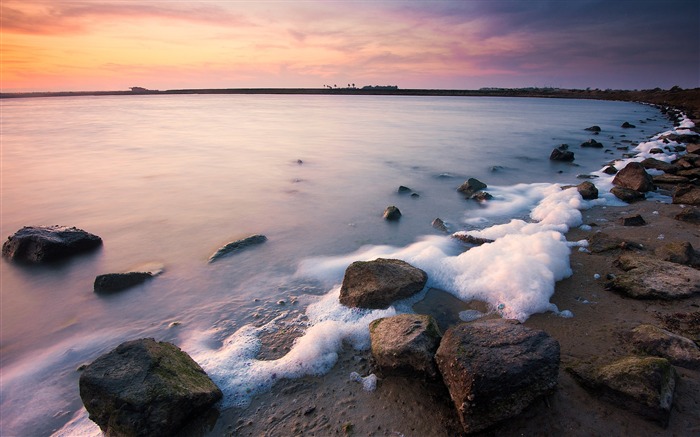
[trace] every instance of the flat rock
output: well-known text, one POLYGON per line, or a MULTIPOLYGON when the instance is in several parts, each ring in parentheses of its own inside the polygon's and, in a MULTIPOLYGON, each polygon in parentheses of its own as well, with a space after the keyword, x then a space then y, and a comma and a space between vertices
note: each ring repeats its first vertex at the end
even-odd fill
POLYGON ((143 283, 155 276, 149 272, 127 272, 125 273, 113 273, 98 275, 95 279, 93 288, 95 293, 111 293, 121 291, 143 283))
POLYGON ((696 205, 700 205, 700 187, 695 186, 691 185, 680 185, 675 187, 672 193, 672 203, 677 204, 696 205))
POLYGON ((448 389, 466 433, 474 433, 488 428, 497 423, 519 414, 536 399, 553 391, 557 384, 560 354, 559 343, 543 331, 528 328, 514 320, 493 319, 459 324, 447 330, 435 356, 438 368, 448 389))
POLYGON ((672 174, 665 174, 654 176, 652 178, 655 185, 671 185, 686 184, 691 181, 686 177, 672 174))
POLYGON ((652 176, 648 174, 642 165, 637 162, 630 162, 616 174, 612 182, 616 186, 629 189, 640 192, 646 192, 654 190, 654 186, 652 176))
POLYGON ((261 244, 267 241, 267 236, 257 234, 242 239, 231 242, 220 248, 209 258, 208 262, 211 263, 225 257, 241 251, 249 247, 261 244))
POLYGON ((667 243, 657 248, 654 252, 655 256, 662 260, 685 265, 697 265, 700 261, 698 255, 694 249, 690 242, 686 242, 677 241, 673 242, 667 243))
POLYGON ((621 200, 630 203, 643 200, 646 198, 643 192, 633 190, 629 188, 615 186, 609 191, 614 195, 621 200))
POLYGON ((434 360, 434 356, 440 343, 441 333, 435 320, 430 315, 410 314, 403 314, 391 317, 378 319, 370 323, 370 335, 372 355, 377 365, 385 374, 406 374, 413 377, 417 373, 425 374, 434 379, 438 374, 434 360))
POLYGON ((618 275, 608 284, 609 288, 631 297, 642 299, 659 299, 670 300, 688 297, 700 292, 700 271, 686 266, 641 255, 632 253, 620 256, 614 263, 625 272, 618 275))
POLYGON ((666 173, 674 173, 679 169, 676 165, 669 163, 653 158, 646 158, 639 164, 646 169, 654 169, 662 171, 666 173))
POLYGON ((600 126, 596 125, 594 125, 589 127, 584 129, 584 130, 596 132, 601 132, 601 130, 600 126))
POLYGON ((466 233, 466 232, 461 231, 452 234, 451 237, 457 239, 466 244, 478 246, 494 242, 494 240, 478 237, 473 236, 466 233))
POLYGON ((664 358, 629 356, 609 364, 603 365, 579 364, 566 368, 576 381, 598 398, 624 409, 632 411, 665 427, 668 423, 676 384, 677 374, 670 362, 664 358))
POLYGON ((355 261, 346 269, 340 291, 340 303, 349 307, 376 309, 388 308, 393 302, 410 297, 423 289, 427 281, 427 273, 401 260, 379 258, 372 261, 355 261))
POLYGON ((641 226, 646 225, 646 222, 641 215, 637 214, 638 215, 622 217, 620 221, 623 226, 641 226))
POLYGON ((635 348, 640 352, 650 355, 666 358, 674 365, 691 369, 700 369, 700 348, 690 339, 652 325, 645 324, 639 326, 632 330, 631 335, 631 341, 635 348))
POLYGON ((222 393, 195 361, 173 344, 146 338, 123 343, 113 350, 99 357, 84 369, 79 380, 80 396, 91 418, 107 436, 150 436, 157 437, 174 435, 191 418, 209 408, 222 397, 222 393))
POLYGON ((621 239, 600 231, 594 233, 587 239, 589 244, 588 246, 588 250, 593 253, 600 253, 615 250, 626 249, 630 247, 638 247, 638 244, 621 239))
POLYGON ((54 226, 28 226, 19 230, 5 241, 2 248, 2 255, 14 261, 33 263, 49 262, 67 258, 74 255, 95 250, 103 244, 102 239, 95 235, 74 227, 54 226))

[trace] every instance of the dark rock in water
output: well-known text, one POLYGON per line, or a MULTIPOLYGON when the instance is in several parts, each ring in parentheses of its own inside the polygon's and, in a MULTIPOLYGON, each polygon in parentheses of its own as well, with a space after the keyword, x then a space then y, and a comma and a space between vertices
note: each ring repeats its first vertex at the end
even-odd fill
POLYGON ((421 291, 427 282, 427 274, 422 270, 412 266, 402 260, 377 258, 376 260, 367 262, 359 261, 354 262, 346 269, 341 287, 339 300, 341 304, 350 307, 377 309, 387 308, 395 301, 407 298, 421 291))
POLYGON ((412 190, 411 189, 407 187, 402 185, 401 187, 400 185, 397 191, 399 194, 407 194, 412 192, 412 190))
POLYGON ((474 178, 470 178, 462 184, 457 190, 462 193, 469 195, 471 195, 488 187, 486 184, 474 178))
POLYGON ((693 340, 670 332, 652 325, 640 325, 632 331, 631 339, 632 343, 637 350, 642 353, 667 359, 674 365, 691 369, 700 369, 700 349, 693 340))
POLYGON ((652 158, 646 158, 639 164, 646 169, 655 169, 660 170, 666 173, 674 173, 679 170, 676 165, 652 158))
POLYGON ((679 185, 673 190, 672 195, 672 203, 677 204, 696 205, 700 205, 700 187, 695 186, 691 185, 679 185))
POLYGON ((695 265, 700 263, 700 258, 694 249, 690 242, 685 241, 683 242, 678 241, 674 242, 671 242, 657 248, 654 252, 655 256, 662 260, 685 265, 695 265))
POLYGON ((624 122, 621 126, 623 128, 636 128, 636 126, 628 122, 624 122))
POLYGON ((599 176, 598 175, 584 174, 578 174, 576 177, 579 179, 589 179, 587 180, 599 178, 599 176))
POLYGON ((477 237, 472 236, 463 232, 459 232, 452 234, 452 237, 470 245, 476 245, 478 246, 489 243, 491 243, 495 240, 493 240, 477 237))
POLYGON ((676 220, 682 221, 684 222, 696 224, 700 224, 700 210, 690 207, 692 208, 686 208, 679 213, 673 218, 676 220))
POLYGON ((624 271, 613 279, 607 286, 611 289, 631 297, 641 299, 658 299, 671 300, 689 297, 700 292, 700 271, 683 265, 635 254, 623 254, 615 261, 615 265, 624 271))
POLYGON ((469 196, 469 199, 478 201, 478 202, 482 203, 492 199, 493 197, 490 193, 482 191, 479 191, 469 196))
POLYGON ((433 318, 427 315, 411 314, 404 314, 391 317, 377 319, 369 324, 372 355, 378 367, 388 374, 407 374, 413 377, 417 371, 434 379, 438 374, 434 361, 434 356, 440 342, 441 334, 436 322, 433 318))
POLYGON ((637 214, 638 215, 623 217, 619 220, 623 226, 641 226, 646 225, 646 221, 643 219, 641 215, 637 214))
POLYGON ((613 194, 618 198, 623 201, 630 203, 637 201, 644 200, 646 195, 644 193, 627 188, 615 186, 609 191, 613 194))
POLYGON ((609 165, 603 169, 603 173, 610 175, 613 175, 617 173, 618 171, 614 166, 610 165, 609 165))
POLYGON ((584 200, 592 200, 598 198, 598 190, 596 186, 592 183, 588 181, 585 181, 580 184, 576 186, 577 190, 584 200))
POLYGON ((101 356, 85 368, 79 379, 80 396, 91 420, 97 424, 107 436, 173 436, 190 419, 209 408, 222 397, 222 393, 195 361, 173 344, 146 338, 123 343, 109 353, 101 356))
POLYGON ((560 354, 559 343, 543 331, 528 328, 514 320, 493 319, 460 324, 447 330, 442 340, 435 357, 439 370, 448 389, 466 434, 478 432, 519 414, 536 399, 553 391, 557 384, 560 354))
POLYGON ((75 227, 51 226, 24 227, 8 238, 2 246, 2 255, 12 260, 21 262, 38 263, 60 260, 78 254, 94 250, 103 244, 102 238, 75 227))
POLYGON ((585 148, 604 148, 603 144, 593 139, 589 139, 589 140, 581 144, 580 147, 585 148))
POLYGON ((140 284, 152 278, 153 274, 149 272, 127 272, 125 273, 113 273, 100 275, 95 278, 94 285, 94 292, 99 293, 109 293, 121 291, 140 284))
POLYGON ((650 155, 651 154, 662 154, 665 152, 660 148, 653 148, 649 150, 650 155))
POLYGON ((443 232, 448 232, 448 231, 447 227, 442 219, 438 218, 436 218, 431 222, 432 227, 443 232))
POLYGON ((574 161, 575 157, 573 152, 566 150, 561 150, 558 148, 554 148, 551 153, 549 159, 555 161, 569 162, 574 161))
POLYGON ((642 165, 637 162, 629 162, 623 169, 618 172, 612 182, 616 186, 630 189, 635 191, 644 192, 652 191, 655 189, 652 176, 648 174, 642 165))
POLYGON ((658 138, 662 140, 674 141, 680 143, 700 143, 700 135, 696 134, 667 134, 658 138))
POLYGON ((267 236, 256 234, 243 239, 234 241, 227 244, 221 248, 209 258, 208 262, 210 263, 218 260, 219 259, 238 252, 251 246, 261 244, 267 241, 267 236))
POLYGON ((593 126, 583 129, 585 130, 595 132, 601 132, 601 130, 600 126, 594 125, 593 126))
POLYGON ((415 199, 416 198, 420 197, 421 196, 417 193, 413 192, 414 193, 411 193, 410 197, 415 199))
POLYGON ((397 207, 392 205, 393 206, 388 206, 385 210, 383 214, 383 218, 389 221, 395 221, 400 219, 401 215, 402 215, 400 211, 397 207))
POLYGON ((578 382, 595 396, 624 409, 632 411, 665 427, 668 423, 674 394, 677 375, 675 370, 666 358, 630 356, 606 365, 577 364, 566 369, 574 378, 578 382))

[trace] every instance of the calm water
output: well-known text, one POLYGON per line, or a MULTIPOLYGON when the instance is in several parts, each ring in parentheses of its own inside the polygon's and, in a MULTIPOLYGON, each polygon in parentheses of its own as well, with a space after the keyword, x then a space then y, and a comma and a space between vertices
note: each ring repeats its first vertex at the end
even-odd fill
MULTIPOLYGON (((424 235, 438 234, 429 223, 439 216, 455 230, 466 228, 465 213, 480 208, 454 191, 468 176, 499 186, 538 182, 577 183, 576 175, 594 170, 623 153, 615 149, 625 141, 640 141, 670 126, 655 108, 631 103, 537 99, 429 97, 193 95, 94 97, 2 100, 2 239, 26 225, 63 225, 79 227, 104 238, 102 250, 57 265, 36 267, 1 262, 1 297, 2 435, 50 435, 80 409, 76 368, 128 339, 151 336, 181 344, 191 330, 212 331, 216 342, 247 324, 269 321, 281 311, 278 301, 298 300, 298 310, 328 291, 330 284, 296 274, 300 261, 312 257, 349 254, 366 245, 406 246, 424 235), (127 271, 154 264, 164 266, 164 274, 147 284, 112 296, 96 296, 91 289, 96 274, 127 271), (222 244, 257 232, 270 238, 264 245, 208 265, 207 258, 222 244), (576 155, 576 166, 548 161, 551 149, 562 143, 569 143, 576 155), (614 153, 577 147, 592 136, 582 128, 597 124, 604 132, 596 138, 614 153), (404 217, 391 225, 380 218, 385 206, 398 205, 404 217), (400 185, 408 186, 421 196, 416 198, 396 193, 400 185), (626 120, 638 126, 626 131, 619 127, 626 120)), ((490 217, 491 221, 507 221, 509 217, 490 217)))

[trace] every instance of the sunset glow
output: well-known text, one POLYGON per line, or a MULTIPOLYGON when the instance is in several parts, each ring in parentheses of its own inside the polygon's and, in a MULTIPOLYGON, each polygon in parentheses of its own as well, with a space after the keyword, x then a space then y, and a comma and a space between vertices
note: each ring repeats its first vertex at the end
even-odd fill
POLYGON ((609 88, 700 87, 700 5, 695 0, 657 1, 547 1, 525 2, 500 1, 370 2, 205 1, 57 0, 3 0, 1 6, 2 91, 125 90, 134 85, 154 89, 267 87, 317 88, 327 85, 396 84, 403 88, 458 88, 546 86, 576 88, 594 87, 609 88))

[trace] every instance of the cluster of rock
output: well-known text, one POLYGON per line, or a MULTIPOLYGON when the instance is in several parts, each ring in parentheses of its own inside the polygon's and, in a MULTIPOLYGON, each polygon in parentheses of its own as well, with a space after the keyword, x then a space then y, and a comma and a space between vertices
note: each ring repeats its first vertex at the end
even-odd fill
MULTIPOLYGON (((462 323, 452 326, 442 336, 436 321, 429 315, 403 314, 373 321, 370 325, 371 350, 375 364, 383 374, 422 375, 429 379, 441 378, 448 390, 464 429, 468 433, 478 432, 519 414, 537 399, 552 392, 557 384, 560 356, 559 343, 543 331, 529 328, 514 320, 495 319, 462 323)), ((402 260, 379 259, 373 261, 352 263, 346 271, 341 288, 340 301, 347 306, 363 308, 384 308, 397 300, 409 297, 422 290, 427 280, 426 273, 402 260)))

